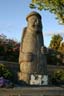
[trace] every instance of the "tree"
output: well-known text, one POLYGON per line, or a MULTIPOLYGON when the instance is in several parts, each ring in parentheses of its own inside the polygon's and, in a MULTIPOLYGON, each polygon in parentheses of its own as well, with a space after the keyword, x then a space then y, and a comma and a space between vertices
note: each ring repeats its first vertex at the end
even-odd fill
POLYGON ((59 21, 59 23, 64 24, 64 0, 32 0, 32 3, 30 4, 30 8, 38 8, 40 10, 44 10, 42 9, 47 10, 49 10, 49 12, 54 13, 56 15, 56 19, 60 20, 59 21))
POLYGON ((50 42, 49 47, 49 51, 47 55, 47 58, 48 64, 52 64, 59 65, 64 65, 64 42, 61 41, 63 40, 62 35, 61 37, 58 33, 57 35, 53 35, 50 42))
POLYGON ((63 54, 64 54, 64 42, 61 42, 58 50, 60 52, 63 54))
POLYGON ((57 35, 53 35, 51 40, 50 43, 49 47, 55 50, 58 50, 61 42, 63 40, 62 35, 61 37, 58 33, 57 35))
POLYGON ((18 62, 19 52, 20 43, 17 42, 17 41, 10 39, 8 39, 5 35, 1 34, 3 35, 0 35, 0 60, 13 61, 18 62))

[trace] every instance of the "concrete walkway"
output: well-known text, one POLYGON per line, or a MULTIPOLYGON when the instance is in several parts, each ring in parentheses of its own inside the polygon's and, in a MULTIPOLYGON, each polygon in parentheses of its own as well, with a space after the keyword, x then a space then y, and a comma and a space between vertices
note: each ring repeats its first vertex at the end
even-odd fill
POLYGON ((64 96, 64 88, 60 87, 20 87, 22 88, 19 87, 17 88, 10 88, 8 89, 4 88, 0 88, 0 96, 64 96))

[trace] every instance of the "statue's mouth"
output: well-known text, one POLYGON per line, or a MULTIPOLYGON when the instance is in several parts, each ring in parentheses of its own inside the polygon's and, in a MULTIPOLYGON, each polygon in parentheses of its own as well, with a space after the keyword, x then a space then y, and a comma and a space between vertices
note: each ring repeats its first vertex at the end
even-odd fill
POLYGON ((38 28, 40 26, 38 25, 33 25, 34 28, 38 28))

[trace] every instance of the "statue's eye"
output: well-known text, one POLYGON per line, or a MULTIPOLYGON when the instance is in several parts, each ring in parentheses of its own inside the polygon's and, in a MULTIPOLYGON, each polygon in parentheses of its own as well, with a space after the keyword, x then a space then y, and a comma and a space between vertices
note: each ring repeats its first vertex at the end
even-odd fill
POLYGON ((35 19, 31 19, 31 22, 34 23, 37 21, 35 19))
POLYGON ((33 19, 34 22, 37 22, 39 20, 37 19, 33 19))

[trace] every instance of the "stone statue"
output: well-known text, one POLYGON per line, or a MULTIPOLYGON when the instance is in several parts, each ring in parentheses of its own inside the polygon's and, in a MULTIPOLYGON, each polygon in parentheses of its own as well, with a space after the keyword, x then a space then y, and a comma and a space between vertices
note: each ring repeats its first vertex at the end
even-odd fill
POLYGON ((42 31, 42 26, 41 17, 39 13, 35 12, 31 12, 27 17, 26 19, 28 23, 26 28, 24 28, 23 32, 22 39, 20 47, 20 51, 19 60, 20 68, 19 79, 25 81, 27 83, 31 82, 30 81, 30 78, 31 74, 37 73, 38 74, 45 75, 47 74, 47 70, 46 65, 47 64, 46 61, 45 54, 43 48, 44 50, 44 43, 42 31))

